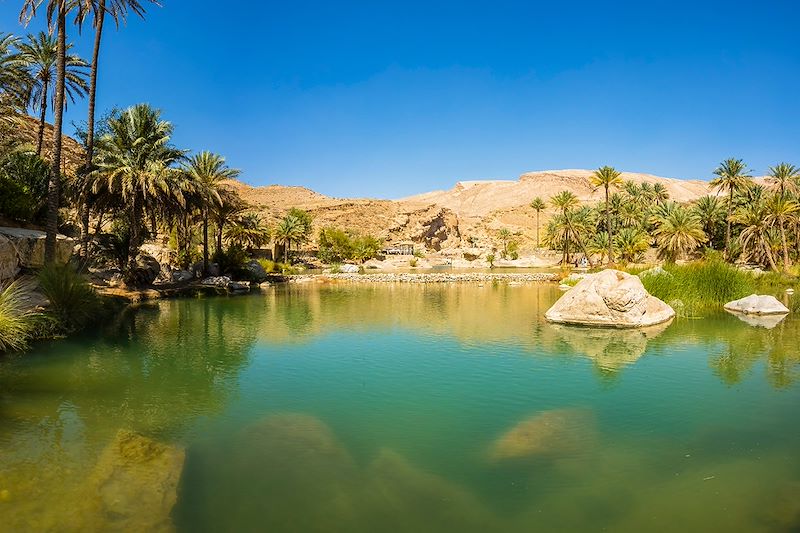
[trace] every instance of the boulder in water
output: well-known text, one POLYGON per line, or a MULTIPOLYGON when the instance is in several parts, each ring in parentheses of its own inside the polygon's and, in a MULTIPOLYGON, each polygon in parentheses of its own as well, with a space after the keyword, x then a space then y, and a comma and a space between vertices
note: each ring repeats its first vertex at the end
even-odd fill
POLYGON ((638 277, 616 270, 608 269, 584 278, 558 300, 545 314, 546 319, 552 322, 566 324, 623 328, 651 326, 669 321, 675 316, 675 311, 667 304, 647 292, 638 277))
POLYGON ((791 311, 773 296, 769 295, 759 295, 753 294, 751 295, 725 304, 724 307, 727 311, 752 315, 767 315, 786 314, 791 311))
POLYGON ((491 446, 489 450, 489 458, 493 461, 524 459, 543 455, 550 456, 554 454, 571 452, 579 449, 581 444, 587 442, 593 434, 594 420, 588 411, 577 409, 554 409, 538 413, 520 422, 498 438, 491 446))

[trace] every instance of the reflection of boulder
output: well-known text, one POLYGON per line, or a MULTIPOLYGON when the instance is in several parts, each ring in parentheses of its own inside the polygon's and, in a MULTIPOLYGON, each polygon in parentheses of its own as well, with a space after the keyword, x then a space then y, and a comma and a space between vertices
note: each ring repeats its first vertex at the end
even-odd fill
POLYGON ((728 311, 733 315, 743 322, 754 327, 761 327, 767 329, 771 329, 775 327, 786 318, 786 314, 755 315, 754 315, 728 311))
POLYGON ((643 328, 619 330, 615 329, 588 328, 575 326, 559 325, 551 325, 552 329, 557 332, 561 339, 575 351, 593 360, 598 367, 604 370, 618 370, 637 361, 641 356, 645 354, 648 342, 666 330, 669 324, 664 323, 643 328))
POLYGON ((785 314, 789 313, 789 309, 787 308, 773 296, 769 295, 759 295, 753 294, 751 295, 725 304, 724 308, 728 311, 752 315, 766 315, 785 314))
POLYGON ((102 453, 88 483, 89 488, 85 502, 88 509, 80 514, 86 522, 84 530, 99 531, 173 531, 170 514, 177 499, 177 488, 183 467, 185 454, 184 450, 157 442, 129 431, 120 430, 113 442, 102 453))
POLYGON ((609 269, 587 277, 579 282, 556 302, 544 316, 551 322, 571 324, 614 327, 643 327, 663 323, 672 319, 675 314, 674 310, 662 301, 650 295, 644 288, 639 278, 623 272, 609 269))
POLYGON ((520 422, 497 439, 492 445, 489 451, 489 458, 494 461, 513 459, 520 459, 538 456, 572 452, 578 449, 590 439, 593 433, 593 420, 591 414, 585 410, 575 409, 555 409, 538 413, 520 422))

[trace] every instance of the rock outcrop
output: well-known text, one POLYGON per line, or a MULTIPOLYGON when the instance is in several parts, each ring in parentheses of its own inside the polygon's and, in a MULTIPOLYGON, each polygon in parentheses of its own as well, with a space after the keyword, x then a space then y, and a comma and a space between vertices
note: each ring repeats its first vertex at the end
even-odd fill
MULTIPOLYGON (((0 227, 0 272, 13 270, 14 259, 12 254, 16 254, 17 268, 40 268, 44 266, 44 256, 46 235, 44 231, 19 228, 0 227)), ((56 261, 63 264, 69 261, 74 245, 74 240, 63 235, 57 235, 56 244, 56 261)))
POLYGON ((594 424, 593 419, 589 411, 577 409, 555 409, 538 413, 520 422, 498 438, 491 446, 489 450, 489 459, 495 461, 521 459, 544 455, 551 455, 561 453, 568 453, 578 449, 592 437, 594 424))
POLYGON ((786 314, 791 311, 773 296, 769 295, 759 295, 753 294, 741 299, 726 303, 724 307, 727 311, 749 315, 775 315, 786 314))
POLYGON ((20 271, 19 260, 16 249, 12 243, 7 237, 0 235, 0 284, 4 283, 13 279, 20 271))
POLYGON ((545 314, 546 319, 552 322, 566 324, 624 328, 650 326, 670 321, 675 315, 675 311, 665 303, 647 292, 638 277, 620 271, 608 269, 596 274, 588 276, 563 295, 545 314))
POLYGON ((138 254, 134 268, 129 271, 127 275, 126 283, 138 287, 146 286, 150 285, 154 282, 161 272, 161 267, 159 263, 154 257, 144 254, 138 254))

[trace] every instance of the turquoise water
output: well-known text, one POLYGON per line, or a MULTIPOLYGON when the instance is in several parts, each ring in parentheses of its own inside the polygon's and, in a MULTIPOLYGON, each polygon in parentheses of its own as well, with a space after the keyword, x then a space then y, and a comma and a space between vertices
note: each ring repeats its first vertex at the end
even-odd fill
MULTIPOLYGON (((800 355, 797 344, 800 320, 790 316, 772 329, 755 328, 728 314, 685 321, 646 331, 575 329, 547 324, 542 315, 560 294, 555 285, 305 285, 280 287, 245 297, 162 301, 105 321, 87 336, 39 345, 33 353, 0 361, 0 531, 64 530, 94 492, 101 458, 120 430, 132 431, 186 453, 166 530, 200 531, 797 531, 800 526, 800 355)), ((146 502, 131 506, 143 519, 163 512, 146 502)), ((87 527, 106 530, 118 517, 100 516, 87 527)))

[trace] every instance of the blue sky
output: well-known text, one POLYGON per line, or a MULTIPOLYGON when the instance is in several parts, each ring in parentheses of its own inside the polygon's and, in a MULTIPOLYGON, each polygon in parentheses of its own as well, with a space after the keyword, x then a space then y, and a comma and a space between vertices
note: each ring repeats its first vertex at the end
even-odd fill
MULTIPOLYGON (((303 185, 333 196, 397 197, 451 186, 460 179, 514 179, 524 171, 559 168, 593 168, 607 163, 620 169, 683 178, 708 178, 721 158, 743 157, 757 175, 781 160, 800 164, 800 46, 797 27, 800 1, 723 1, 417 2, 304 2, 163 0, 164 8, 150 7, 145 23, 134 18, 117 33, 111 25, 104 41, 98 99, 99 110, 149 101, 176 125, 175 144, 193 150, 209 149, 225 155, 247 183, 303 185)), ((17 17, 21 0, 0 0, 0 31, 22 33, 17 17)), ((88 58, 92 31, 73 32, 77 50, 88 58)), ((71 107, 67 120, 84 120, 85 103, 71 107)), ((36 21, 27 31, 40 29, 36 21)))

